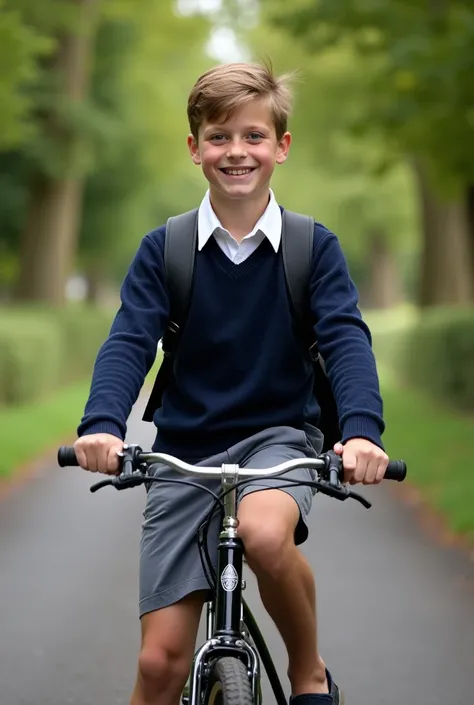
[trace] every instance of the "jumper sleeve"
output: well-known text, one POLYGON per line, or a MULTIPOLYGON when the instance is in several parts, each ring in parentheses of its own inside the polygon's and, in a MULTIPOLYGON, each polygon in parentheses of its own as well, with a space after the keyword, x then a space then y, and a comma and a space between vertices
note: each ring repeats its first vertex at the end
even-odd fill
POLYGON ((79 436, 96 433, 108 433, 124 439, 128 417, 137 398, 146 376, 155 359, 158 341, 163 335, 169 317, 169 302, 164 280, 164 264, 163 255, 164 229, 160 229, 144 237, 121 287, 121 305, 115 317, 108 337, 99 351, 94 368, 90 393, 78 431, 79 436))
POLYGON ((337 403, 343 442, 355 437, 363 437, 382 447, 381 435, 384 429, 383 409, 375 360, 371 344, 371 334, 360 313, 356 288, 350 276, 345 258, 336 236, 321 225, 316 224, 315 229, 312 273, 310 280, 310 303, 319 350, 325 362, 326 370, 337 403))

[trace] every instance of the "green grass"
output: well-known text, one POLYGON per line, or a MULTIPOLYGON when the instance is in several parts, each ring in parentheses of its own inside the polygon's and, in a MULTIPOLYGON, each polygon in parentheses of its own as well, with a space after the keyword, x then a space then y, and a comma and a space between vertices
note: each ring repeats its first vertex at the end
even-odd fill
POLYGON ((52 448, 57 443, 74 435, 75 430, 82 415, 89 390, 90 382, 87 380, 56 392, 50 397, 33 404, 15 407, 8 407, 0 409, 0 478, 8 478, 23 464, 31 460, 52 448))
MULTIPOLYGON (((12 476, 19 467, 53 448, 55 443, 60 444, 62 440, 72 439, 81 418, 89 392, 91 380, 87 379, 71 386, 66 387, 52 394, 47 398, 32 404, 0 408, 0 446, 2 450, 0 457, 0 480, 12 476)), ((145 394, 149 393, 161 361, 161 352, 159 352, 155 363, 150 371, 145 383, 148 391, 144 390, 145 394)))
MULTIPOLYGON (((453 530, 474 539, 474 473, 471 466, 474 455, 474 420, 449 411, 411 389, 402 389, 391 374, 379 364, 384 401, 387 429, 383 439, 390 457, 403 459, 408 463, 409 480, 420 489, 430 504, 442 513, 453 530)), ((4 408, 0 410, 0 479, 12 475, 18 467, 73 436, 82 414, 89 390, 90 380, 86 380, 61 390, 47 399, 28 406, 4 408)), ((161 359, 160 354, 147 379, 147 387, 151 386, 161 359)))
POLYGON ((474 474, 472 466, 474 454, 474 420, 460 415, 436 404, 415 390, 401 388, 384 370, 381 375, 386 425, 384 440, 387 452, 391 457, 404 459, 407 463, 409 480, 418 487, 431 505, 445 516, 448 526, 454 531, 474 540, 474 474))
POLYGON ((362 310, 363 317, 370 329, 374 337, 381 333, 393 332, 402 330, 416 322, 419 313, 416 308, 409 304, 403 304, 388 310, 362 310))

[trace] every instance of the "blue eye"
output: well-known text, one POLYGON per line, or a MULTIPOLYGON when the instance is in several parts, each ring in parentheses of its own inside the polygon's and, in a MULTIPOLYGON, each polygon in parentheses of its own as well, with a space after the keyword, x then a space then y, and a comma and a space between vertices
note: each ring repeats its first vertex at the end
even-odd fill
POLYGON ((215 141, 219 142, 225 140, 225 136, 222 134, 215 134, 217 135, 213 135, 210 139, 213 141, 215 141))
POLYGON ((258 141, 262 139, 263 137, 260 133, 252 132, 248 134, 251 141, 258 141))

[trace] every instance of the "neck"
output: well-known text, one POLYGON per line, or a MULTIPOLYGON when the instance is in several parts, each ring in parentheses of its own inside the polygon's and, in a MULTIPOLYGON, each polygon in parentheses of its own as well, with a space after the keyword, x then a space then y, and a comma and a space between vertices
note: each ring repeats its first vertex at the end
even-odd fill
POLYGON ((211 189, 210 198, 212 207, 223 227, 230 232, 233 237, 239 242, 252 231, 258 221, 265 211, 268 205, 270 196, 269 190, 260 194, 252 199, 226 199, 220 198, 219 194, 214 194, 211 189))

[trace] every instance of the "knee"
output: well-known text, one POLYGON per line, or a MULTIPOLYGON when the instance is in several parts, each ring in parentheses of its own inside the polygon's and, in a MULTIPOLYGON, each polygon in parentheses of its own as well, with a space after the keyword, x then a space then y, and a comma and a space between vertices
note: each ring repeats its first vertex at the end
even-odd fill
POLYGON ((189 673, 190 663, 186 655, 162 645, 156 644, 152 646, 144 645, 140 651, 138 663, 138 670, 140 679, 145 690, 149 690, 152 692, 164 692, 170 690, 178 692, 183 688, 189 673))
POLYGON ((277 577, 287 568, 288 559, 295 547, 292 527, 288 525, 280 518, 274 516, 268 517, 262 517, 246 518, 239 526, 238 533, 244 545, 246 560, 252 571, 258 574, 260 572, 277 577))

